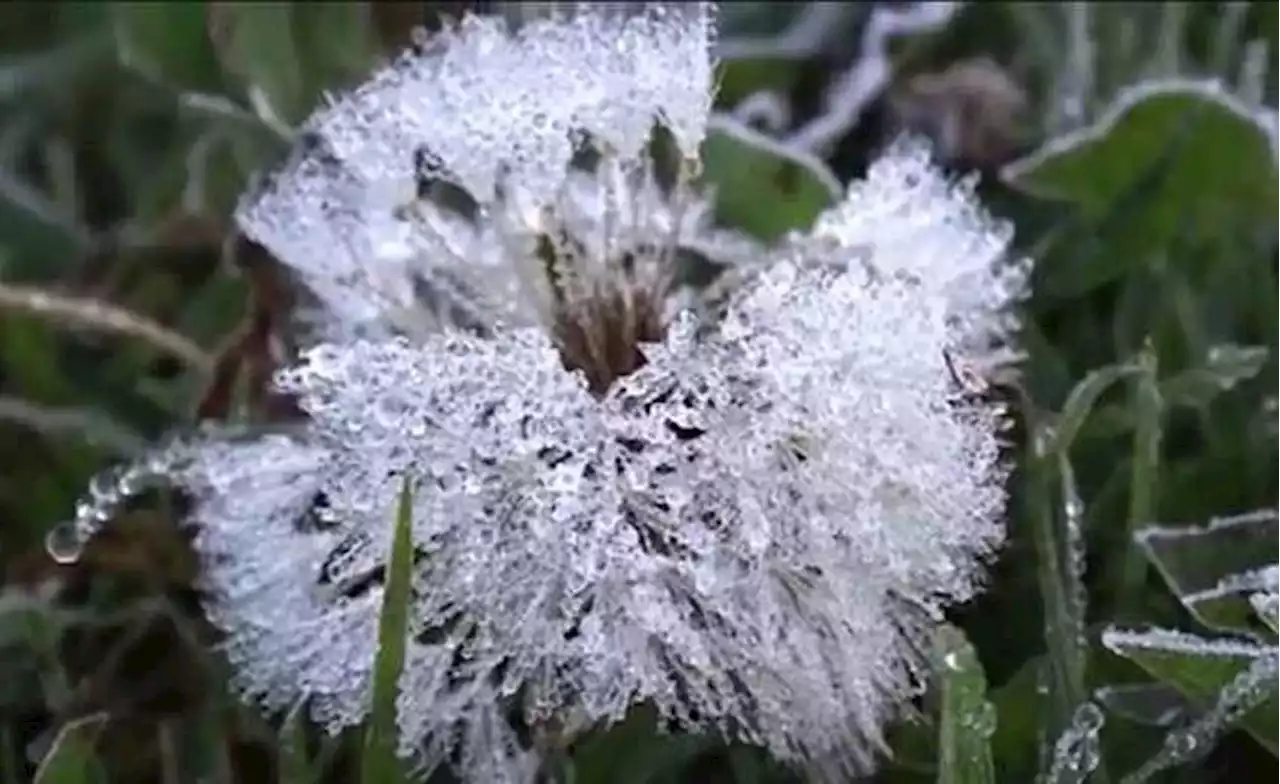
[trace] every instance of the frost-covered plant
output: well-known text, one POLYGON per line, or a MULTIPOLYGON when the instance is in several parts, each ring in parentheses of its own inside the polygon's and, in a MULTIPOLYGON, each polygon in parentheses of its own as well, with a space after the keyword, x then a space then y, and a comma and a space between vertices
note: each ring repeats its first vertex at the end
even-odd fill
POLYGON ((226 632, 226 649, 243 692, 279 709, 307 699, 314 717, 332 730, 361 721, 367 710, 393 509, 402 480, 412 483, 414 557, 411 626, 398 710, 403 750, 428 768, 449 763, 473 781, 527 780, 538 762, 524 735, 610 723, 645 701, 682 728, 718 731, 832 775, 869 767, 883 744, 880 728, 919 687, 920 643, 947 603, 968 599, 980 584, 982 559, 1002 541, 1003 472, 998 455, 1002 411, 955 384, 947 353, 994 346, 1019 276, 996 270, 1010 235, 978 210, 969 186, 947 183, 918 144, 899 143, 810 231, 769 252, 713 228, 693 176, 712 101, 711 9, 704 4, 645 4, 637 8, 598 4, 510 32, 497 20, 470 16, 311 120, 306 150, 240 208, 241 227, 302 275, 326 306, 334 340, 313 347, 277 380, 309 416, 297 431, 235 438, 215 433, 174 443, 102 487, 80 509, 78 528, 90 535, 118 498, 156 476, 190 493, 210 618, 226 632), (678 254, 690 249, 758 270, 716 310, 683 307, 673 284, 678 254), (664 183, 659 135, 683 162, 664 183), (425 322, 419 300, 423 286, 445 294, 425 322))
POLYGON ((1222 734, 1248 715, 1276 698, 1280 668, 1280 647, 1276 646, 1277 604, 1280 599, 1280 564, 1275 561, 1277 514, 1272 508, 1213 520, 1206 527, 1149 527, 1135 534, 1136 543, 1145 550, 1189 613, 1204 625, 1227 634, 1210 637, 1171 629, 1128 630, 1110 626, 1102 632, 1102 642, 1116 653, 1138 661, 1166 659, 1164 671, 1181 675, 1201 693, 1213 689, 1197 671, 1214 672, 1225 662, 1235 663, 1235 674, 1218 688, 1217 694, 1195 694, 1205 705, 1192 719, 1171 730, 1156 753, 1122 781, 1136 784, 1210 752, 1222 734), (1255 615, 1261 628, 1253 630, 1246 623, 1248 615, 1255 615), (1230 574, 1213 573, 1223 567, 1233 570, 1230 574))
POLYGON ((1247 40, 1247 17, 1263 7, 1245 2, 1233 1, 1200 4, 1180 2, 1138 4, 1073 2, 1057 3, 1009 3, 1009 9, 1035 47, 1029 58, 1044 87, 1042 115, 1046 132, 1053 135, 1079 129, 1097 120, 1113 103, 1134 87, 1174 81, 1213 81, 1218 91, 1231 93, 1243 103, 1260 108, 1275 101, 1272 68, 1275 59, 1267 39, 1247 40))

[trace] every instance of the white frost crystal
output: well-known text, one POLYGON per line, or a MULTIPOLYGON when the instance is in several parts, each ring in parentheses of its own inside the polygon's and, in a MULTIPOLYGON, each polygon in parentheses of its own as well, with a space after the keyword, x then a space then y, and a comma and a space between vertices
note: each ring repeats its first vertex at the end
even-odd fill
MULTIPOLYGON (((309 415, 300 431, 235 441, 204 436, 170 448, 154 468, 191 493, 211 617, 223 628, 242 691, 283 709, 306 697, 316 718, 335 730, 365 717, 393 514, 401 481, 412 483, 414 560, 410 639, 399 704, 403 751, 429 768, 448 763, 472 781, 528 780, 538 760, 525 731, 572 733, 646 702, 685 729, 718 731, 834 775, 868 768, 883 745, 880 727, 917 688, 920 644, 943 607, 976 592, 983 558, 1001 543, 1003 500, 998 408, 957 388, 945 354, 988 341, 1016 287, 995 268, 1010 237, 977 208, 969 188, 948 184, 913 144, 899 144, 805 237, 796 237, 772 254, 715 228, 690 176, 662 185, 649 147, 661 127, 693 171, 713 95, 708 6, 652 3, 633 10, 602 3, 510 33, 497 21, 470 17, 310 122, 313 145, 240 209, 243 228, 301 274, 330 309, 342 340, 316 345, 277 381, 309 415), (676 252, 690 249, 733 263, 760 256, 717 313, 675 307, 676 252), (466 316, 415 323, 415 284, 450 285, 466 316), (423 171, 469 197, 471 210, 452 210, 413 190, 423 171)), ((103 518, 108 492, 81 510, 84 530, 103 518)))

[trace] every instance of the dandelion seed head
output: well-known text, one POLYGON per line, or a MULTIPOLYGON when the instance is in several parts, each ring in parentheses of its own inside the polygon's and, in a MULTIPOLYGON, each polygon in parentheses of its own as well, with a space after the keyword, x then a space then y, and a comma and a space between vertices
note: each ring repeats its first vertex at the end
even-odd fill
POLYGON ((871 166, 865 179, 851 184, 843 201, 820 217, 801 252, 814 262, 847 267, 862 275, 896 277, 916 282, 923 296, 947 298, 955 345, 963 350, 983 355, 1005 346, 1015 322, 1010 307, 1024 294, 1028 270, 1027 262, 1008 257, 1007 249, 1012 237, 1012 226, 993 220, 976 200, 974 179, 957 182, 938 175, 931 160, 929 146, 922 140, 904 136, 871 166))
MULTIPOLYGON (((331 571, 334 585, 357 585, 387 562, 385 522, 392 513, 399 477, 411 477, 415 487, 414 540, 420 549, 412 614, 417 626, 401 697, 406 752, 442 743, 480 722, 498 735, 466 754, 519 746, 485 717, 498 696, 521 694, 525 716, 579 714, 610 721, 640 701, 689 726, 724 731, 797 761, 836 753, 844 770, 866 766, 880 743, 880 726, 913 685, 912 612, 930 613, 975 591, 981 558, 1000 542, 1001 489, 992 409, 953 401, 941 364, 923 361, 949 338, 945 301, 922 301, 913 283, 897 280, 869 286, 859 277, 781 263, 731 306, 718 332, 701 337, 691 316, 675 320, 661 343, 646 345, 644 364, 600 392, 564 361, 551 335, 533 326, 485 338, 449 332, 415 344, 406 340, 318 347, 280 381, 310 415, 315 440, 332 451, 320 474, 329 519, 355 536, 331 571)), ((430 758, 446 759, 447 744, 430 758)))
POLYGON ((910 145, 896 147, 812 230, 772 254, 714 226, 707 196, 687 174, 704 135, 711 97, 708 8, 648 3, 629 11, 599 3, 510 31, 495 19, 467 18, 310 122, 308 146, 239 208, 242 228, 299 272, 329 311, 332 340, 317 342, 275 380, 308 416, 300 431, 241 443, 212 437, 187 444, 170 477, 191 493, 209 604, 244 692, 278 708, 308 697, 314 716, 332 731, 364 719, 395 504, 403 481, 413 490, 410 632, 398 703, 402 751, 428 770, 447 763, 472 781, 529 781, 538 758, 527 737, 612 723, 643 702, 673 723, 761 745, 780 758, 842 775, 871 768, 884 746, 881 727, 920 686, 920 642, 944 607, 978 590, 984 558, 1000 544, 1004 473, 996 449, 1000 412, 953 389, 944 352, 958 342, 981 342, 1013 292, 990 267, 1010 238, 910 145), (749 273, 717 311, 673 308, 678 254, 685 250, 739 262, 749 273), (660 176, 654 129, 665 129, 685 164, 670 182, 660 176))
POLYGON ((419 151, 425 149, 428 170, 458 184, 483 204, 494 201, 500 183, 518 185, 535 201, 549 200, 557 191, 580 138, 588 135, 626 160, 638 160, 657 119, 666 123, 685 155, 695 157, 702 142, 712 93, 712 70, 708 46, 712 22, 709 4, 607 4, 575 14, 535 20, 513 33, 500 18, 469 16, 431 39, 424 51, 403 58, 311 123, 361 178, 371 181, 411 177, 419 151))
POLYGON ((704 137, 712 92, 710 4, 634 3, 585 6, 580 13, 535 20, 513 32, 501 19, 471 16, 449 27, 310 120, 302 133, 306 141, 292 163, 243 201, 236 216, 243 229, 304 276, 346 334, 371 336, 457 325, 528 321, 546 310, 529 298, 531 239, 544 233, 547 214, 575 218, 578 240, 595 242, 607 233, 644 229, 650 238, 662 222, 673 224, 668 236, 711 248, 708 208, 683 188, 667 194, 654 183, 647 152, 657 126, 669 134, 680 156, 693 161, 704 137), (445 184, 466 203, 465 215, 422 192, 424 183, 445 184), (451 305, 427 315, 419 306, 425 288, 451 305), (585 151, 604 158, 595 175, 584 174, 580 159, 585 151), (601 209, 581 210, 583 204, 607 204, 618 214, 607 226, 601 209))

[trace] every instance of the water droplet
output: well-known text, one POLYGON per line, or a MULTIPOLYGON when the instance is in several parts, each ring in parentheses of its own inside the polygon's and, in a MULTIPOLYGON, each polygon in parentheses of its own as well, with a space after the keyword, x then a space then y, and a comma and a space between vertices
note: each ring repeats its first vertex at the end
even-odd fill
POLYGON ((45 544, 47 552, 54 561, 60 564, 73 564, 82 556, 83 544, 79 533, 74 525, 67 523, 63 523, 50 530, 46 536, 45 544))
POLYGON ((1172 733, 1168 736, 1167 743, 1171 751, 1181 756, 1190 755, 1194 753, 1198 744, 1198 740, 1193 732, 1185 731, 1172 733))
POLYGON ((109 502, 119 496, 118 483, 121 473, 117 470, 108 470, 100 473, 91 478, 89 484, 89 493, 94 499, 109 502))
POLYGON ((1098 733, 1106 719, 1100 708, 1092 702, 1086 702, 1079 706, 1074 713, 1071 724, 1053 745, 1049 781, 1083 781, 1097 766, 1100 756, 1098 733), (1063 778, 1065 773, 1084 774, 1084 777, 1074 775, 1063 778))
POLYGON ((1250 596, 1250 603, 1257 614, 1271 626, 1277 625, 1277 618, 1280 614, 1280 595, 1273 593, 1255 593, 1250 596))
POLYGON ((1096 731, 1102 727, 1104 723, 1104 716, 1101 710, 1094 704, 1090 702, 1082 705, 1078 708, 1075 718, 1075 722, 1076 726, 1088 732, 1096 731))
POLYGON ((423 26, 414 26, 410 32, 411 44, 418 49, 425 49, 430 45, 432 37, 431 31, 423 26))
POLYGON ((998 716, 994 705, 988 702, 983 702, 975 718, 973 730, 983 737, 990 738, 994 733, 997 728, 998 716))
POLYGON ((1047 425, 1042 427, 1035 433, 1032 444, 1034 453, 1039 457, 1044 457, 1053 449, 1057 435, 1055 430, 1050 426, 1047 425))

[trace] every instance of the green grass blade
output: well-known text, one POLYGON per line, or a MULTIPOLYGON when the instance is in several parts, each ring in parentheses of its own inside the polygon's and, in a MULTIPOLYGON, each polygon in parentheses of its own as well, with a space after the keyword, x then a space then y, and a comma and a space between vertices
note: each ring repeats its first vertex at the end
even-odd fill
POLYGON ((1048 440, 1041 452, 1055 451, 1067 456, 1072 445, 1097 403, 1108 389, 1123 378, 1135 372, 1136 368, 1130 364, 1113 364, 1091 371, 1073 387, 1053 428, 1042 433, 1048 440))
POLYGON ((107 715, 99 713, 68 722, 59 729, 46 754, 39 765, 32 784, 90 784, 96 781, 93 746, 107 719, 107 715))
POLYGON ((996 781, 989 739, 995 730, 996 716, 995 708, 986 698, 986 681, 985 674, 972 646, 960 629, 944 625, 939 631, 935 645, 935 665, 940 691, 938 782, 942 784, 992 784, 996 781))
POLYGON ((20 767, 15 755, 16 743, 16 738, 11 727, 6 724, 0 724, 0 784, 19 784, 20 780, 19 775, 20 767))
POLYGON ((1140 370, 1136 380, 1134 406, 1137 420, 1133 444, 1133 458, 1127 528, 1124 540, 1127 546, 1124 551, 1119 579, 1117 607, 1121 616, 1133 616, 1138 612, 1148 565, 1144 552, 1133 539, 1133 535, 1139 528, 1154 522, 1158 473, 1161 446, 1163 402, 1157 378, 1157 356, 1149 341, 1138 360, 1140 370))
POLYGON ((1078 632, 1082 625, 1075 598, 1076 590, 1066 565, 1058 530, 1054 484, 1059 463, 1052 455, 1033 454, 1029 467, 1028 515, 1031 523, 1038 568, 1036 572, 1044 610, 1044 631, 1050 680, 1048 729, 1054 736, 1065 727, 1074 708, 1084 697, 1084 658, 1078 632))
POLYGON ((307 754, 305 723, 305 711, 301 705, 287 715, 280 732, 278 784, 308 784, 314 780, 307 754))
POLYGON ((388 566, 379 627, 379 642, 373 675, 372 704, 363 747, 361 781, 365 784, 387 784, 399 780, 399 767, 397 757, 397 728, 396 705, 399 679, 404 665, 407 632, 412 562, 412 538, 411 534, 412 498, 409 481, 406 477, 400 496, 388 566))

